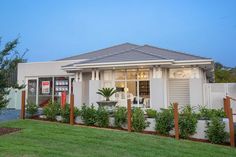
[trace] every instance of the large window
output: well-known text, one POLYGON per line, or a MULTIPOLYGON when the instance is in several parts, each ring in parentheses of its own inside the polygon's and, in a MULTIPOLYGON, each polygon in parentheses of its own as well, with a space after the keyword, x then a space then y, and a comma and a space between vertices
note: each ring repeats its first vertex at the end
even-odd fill
POLYGON ((69 100, 69 93, 73 91, 73 86, 72 81, 73 83, 74 78, 70 78, 72 79, 69 81, 69 77, 43 77, 39 78, 29 79, 27 83, 27 100, 28 102, 32 102, 37 104, 41 107, 44 107, 47 103, 48 105, 49 100, 58 101, 60 102, 62 92, 66 92, 67 96, 67 100, 69 100), (71 87, 70 85, 71 82, 71 87))
POLYGON ((28 91, 27 89, 28 95, 28 100, 27 101, 31 103, 36 103, 37 93, 37 79, 31 79, 29 80, 28 81, 28 91))
POLYGON ((127 99, 131 99, 133 107, 138 107, 149 108, 150 106, 150 89, 149 82, 150 84, 149 77, 149 69, 128 69, 130 70, 125 70, 115 71, 115 86, 117 91, 118 91, 115 96, 118 101, 118 105, 122 105, 123 106, 127 105, 127 99))

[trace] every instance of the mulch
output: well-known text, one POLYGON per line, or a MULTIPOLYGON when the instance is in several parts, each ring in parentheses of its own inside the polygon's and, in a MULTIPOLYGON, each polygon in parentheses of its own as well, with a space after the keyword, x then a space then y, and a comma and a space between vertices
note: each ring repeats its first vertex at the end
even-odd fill
POLYGON ((0 136, 3 135, 8 134, 19 131, 22 129, 20 128, 10 128, 4 127, 0 127, 0 136))

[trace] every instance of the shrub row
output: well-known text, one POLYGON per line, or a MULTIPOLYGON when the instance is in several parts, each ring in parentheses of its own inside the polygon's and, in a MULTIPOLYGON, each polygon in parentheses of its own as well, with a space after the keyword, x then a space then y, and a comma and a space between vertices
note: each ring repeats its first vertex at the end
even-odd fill
MULTIPOLYGON (((210 142, 215 143, 223 143, 229 135, 225 131, 225 124, 222 119, 226 116, 222 108, 218 110, 214 109, 200 108, 199 112, 197 115, 188 104, 180 110, 179 117, 179 121, 180 137, 187 138, 192 135, 196 132, 197 122, 198 119, 208 120, 207 125, 206 135, 210 142)), ((75 117, 80 115, 85 125, 95 125, 101 127, 109 127, 109 112, 102 107, 95 109, 93 105, 89 106, 83 105, 80 112, 75 106, 74 111, 75 117)), ((174 118, 173 107, 171 106, 167 109, 161 109, 161 112, 151 109, 146 109, 146 117, 151 118, 155 118, 156 122, 155 130, 159 133, 163 135, 169 135, 170 131, 174 129, 174 118)), ((43 114, 50 120, 55 120, 57 115, 61 115, 64 122, 69 123, 70 109, 69 104, 65 104, 65 108, 61 108, 59 103, 50 101, 48 105, 43 109, 43 114)), ((142 109, 138 108, 132 108, 132 129, 137 132, 142 132, 149 124, 145 120, 145 115, 142 109)), ((127 109, 124 107, 117 107, 113 114, 115 120, 114 123, 116 128, 122 128, 127 122, 127 109)), ((26 106, 27 112, 31 117, 37 112, 38 108, 36 104, 28 102, 26 106)))

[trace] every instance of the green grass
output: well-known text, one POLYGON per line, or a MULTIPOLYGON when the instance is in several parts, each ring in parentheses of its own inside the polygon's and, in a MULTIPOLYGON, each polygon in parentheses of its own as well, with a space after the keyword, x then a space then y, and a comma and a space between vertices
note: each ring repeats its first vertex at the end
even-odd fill
POLYGON ((162 137, 154 135, 148 135, 136 133, 129 133, 124 131, 108 130, 75 126, 71 126, 64 124, 26 120, 17 120, 9 122, 0 123, 0 126, 11 127, 18 127, 24 129, 21 131, 6 135, 0 136, 0 156, 13 157, 36 157, 40 156, 45 157, 57 157, 61 156, 66 157, 74 156, 93 157, 150 157, 200 157, 225 157, 236 157, 236 148, 231 148, 229 147, 191 141, 185 140, 180 140, 178 141, 172 138, 162 137))

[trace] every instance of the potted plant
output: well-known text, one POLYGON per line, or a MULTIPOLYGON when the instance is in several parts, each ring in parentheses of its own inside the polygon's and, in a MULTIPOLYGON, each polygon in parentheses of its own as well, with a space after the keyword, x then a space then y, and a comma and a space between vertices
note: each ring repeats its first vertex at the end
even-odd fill
POLYGON ((114 88, 101 88, 103 89, 98 89, 98 90, 97 94, 101 95, 106 98, 106 101, 110 101, 110 97, 117 92, 114 88))
POLYGON ((96 103, 100 106, 102 106, 108 110, 112 113, 112 111, 114 108, 114 107, 117 103, 117 101, 110 101, 110 97, 116 93, 117 91, 113 88, 101 88, 103 89, 98 89, 98 90, 97 94, 103 96, 105 99, 105 101, 99 101, 96 103))

